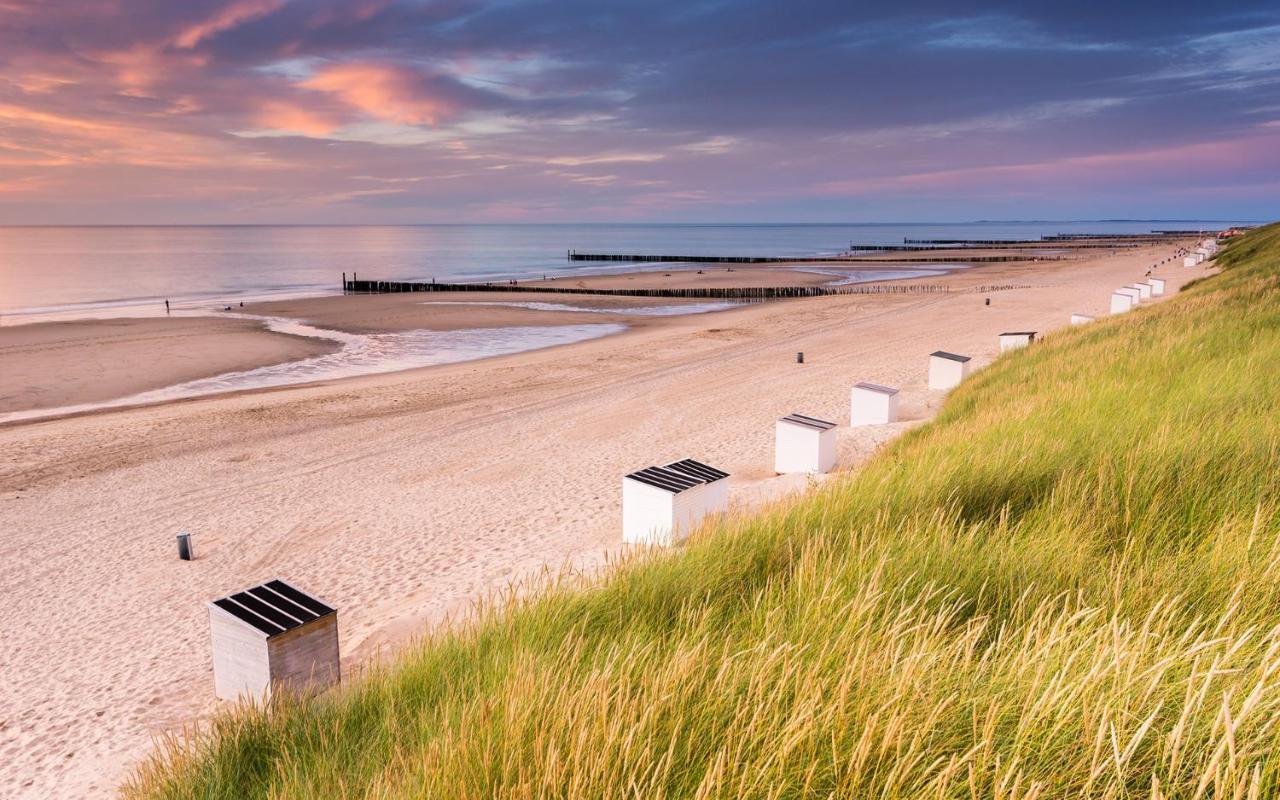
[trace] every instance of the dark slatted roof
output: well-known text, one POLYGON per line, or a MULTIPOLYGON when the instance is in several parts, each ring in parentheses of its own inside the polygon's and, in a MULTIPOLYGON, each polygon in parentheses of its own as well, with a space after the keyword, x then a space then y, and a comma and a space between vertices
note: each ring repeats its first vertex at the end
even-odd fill
POLYGON ((704 481, 696 479, 671 469, 653 466, 629 474, 624 477, 673 493, 680 493, 703 483, 704 481))
POLYGON ((969 357, 955 354, 943 351, 934 351, 930 356, 942 358, 959 362, 966 362, 972 359, 969 357))
POLYGON ((723 471, 692 459, 685 459, 666 465, 666 468, 697 479, 701 482, 708 483, 729 477, 729 473, 723 471))
POLYGON ((267 582, 213 601, 214 605, 270 637, 287 631, 336 612, 330 606, 276 578, 267 582))
POLYGON ((1022 331, 1018 332, 1004 332, 999 335, 1001 336, 1029 336, 1034 337, 1037 333, 1034 331, 1022 331))
POLYGON ((799 414, 794 413, 783 417, 778 421, 786 422, 821 431, 829 430, 836 427, 836 423, 814 418, 799 414))
POLYGON ((899 393, 898 389, 868 382, 862 382, 855 384, 855 388, 864 389, 884 394, 893 395, 899 393))

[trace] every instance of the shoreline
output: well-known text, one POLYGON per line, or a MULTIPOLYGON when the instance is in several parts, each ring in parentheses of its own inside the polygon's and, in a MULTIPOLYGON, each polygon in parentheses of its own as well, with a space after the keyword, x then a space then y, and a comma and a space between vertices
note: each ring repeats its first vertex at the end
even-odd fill
MULTIPOLYGON (((333 294, 272 299, 234 307, 233 312, 180 310, 177 315, 158 314, 141 317, 95 317, 50 321, 28 321, 0 328, 0 371, 17 376, 15 393, 0 397, 0 428, 194 399, 204 396, 277 389, 341 380, 381 371, 376 369, 341 377, 323 377, 271 385, 154 397, 186 383, 301 362, 340 350, 341 334, 371 335, 417 331, 452 331, 602 324, 607 319, 628 329, 650 327, 677 313, 653 315, 651 309, 689 307, 691 313, 721 313, 743 303, 722 302, 723 308, 708 309, 709 303, 669 298, 547 294, 543 292, 497 294, 480 291, 403 295, 333 294), (141 346, 107 353, 105 357, 133 362, 135 369, 118 369, 106 378, 88 375, 65 363, 43 361, 42 350, 52 347, 94 355, 117 328, 139 330, 141 346), (224 329, 243 332, 245 342, 220 341, 221 349, 208 340, 174 342, 175 348, 142 344, 141 337, 157 340, 197 328, 219 334, 224 329), (289 320, 320 329, 302 337, 273 329, 275 322, 289 320), (194 347, 205 364, 202 368, 187 358, 185 370, 166 368, 170 360, 194 347), (280 337, 295 338, 295 347, 287 348, 280 337), (527 308, 522 303, 563 308, 527 308), (139 359, 146 359, 147 368, 135 367, 139 359)), ((573 289, 599 285, 663 277, 668 286, 739 284, 749 286, 772 284, 782 280, 797 285, 843 285, 850 271, 770 267, 745 267, 709 276, 696 267, 574 276, 573 289)), ((529 286, 558 288, 566 281, 529 282, 529 286)), ((908 281, 947 273, 935 270, 932 274, 879 280, 908 281)), ((423 363, 402 369, 428 368, 436 364, 423 363)), ((544 346, 535 341, 523 350, 544 346)))
MULTIPOLYGON (((885 442, 934 415, 945 397, 926 388, 926 356, 936 348, 971 355, 978 367, 997 357, 1000 331, 1063 329, 1074 311, 1104 316, 1112 288, 1143 276, 1152 255, 1126 254, 1004 272, 1001 277, 1027 286, 995 295, 989 307, 981 294, 842 296, 762 303, 710 315, 664 317, 614 336, 514 355, 317 384, 218 396, 0 428, 0 511, 12 533, 0 540, 0 623, 14 677, 7 691, 17 707, 0 760, 0 795, 97 796, 108 794, 151 747, 153 738, 213 713, 206 601, 273 575, 296 581, 339 609, 344 672, 410 639, 421 627, 464 612, 475 599, 560 564, 589 571, 620 550, 618 485, 621 475, 645 464, 692 456, 729 471, 732 506, 744 511, 807 486, 805 477, 772 474, 772 420, 794 411, 839 421, 840 471, 852 469, 885 442), (900 422, 874 428, 847 428, 849 386, 861 379, 900 387, 900 422), (172 537, 181 530, 195 534, 196 561, 177 561, 172 537)), ((1170 295, 1204 270, 1165 266, 1170 295)), ((992 272, 971 269, 948 277, 958 288, 992 281, 992 272)))

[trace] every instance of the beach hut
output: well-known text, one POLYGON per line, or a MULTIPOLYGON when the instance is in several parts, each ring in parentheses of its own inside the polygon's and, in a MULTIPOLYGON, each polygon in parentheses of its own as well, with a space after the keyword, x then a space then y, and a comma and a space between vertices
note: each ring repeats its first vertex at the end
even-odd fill
POLYGON ((1076 313, 1071 315, 1070 322, 1071 325, 1079 325, 1088 323, 1094 321, 1095 317, 1084 314, 1076 313))
POLYGON ((1132 297, 1132 305, 1136 306, 1140 303, 1141 297, 1140 291, 1131 286, 1126 286, 1118 289, 1116 293, 1126 294, 1132 297))
POLYGON ((1187 256, 1183 258, 1183 267, 1191 267, 1195 266, 1198 262, 1195 256, 1187 256))
POLYGON ((930 390, 948 390, 958 385, 968 374, 971 359, 969 357, 941 351, 936 351, 930 355, 928 385, 930 390))
POLYGON ((782 474, 795 473, 825 473, 830 471, 836 463, 836 423, 794 413, 778 419, 775 425, 775 472, 782 474))
POLYGON ((208 603, 211 636, 215 695, 221 699, 265 700, 281 689, 299 692, 323 689, 339 683, 340 675, 337 612, 323 601, 277 578, 208 603))
POLYGON ((893 423, 897 421, 898 389, 868 382, 861 382, 852 387, 850 399, 850 424, 855 427, 893 423))
POLYGON ((1004 352, 1025 347, 1034 341, 1036 332, 1032 331, 1025 331, 1021 332, 1006 332, 999 334, 999 341, 1000 351, 1004 352))
POLYGON ((1144 282, 1132 284, 1132 288, 1138 289, 1141 300, 1148 300, 1152 297, 1151 284, 1144 282))
POLYGON ((1151 288, 1151 292, 1153 296, 1163 296, 1165 292, 1166 283, 1165 279, 1152 277, 1147 281, 1151 288))
POLYGON ((1131 310, 1134 304, 1134 299, 1131 295, 1117 292, 1112 294, 1110 302, 1110 313, 1114 314, 1127 312, 1131 310))
POLYGON ((689 458, 666 466, 651 466, 626 475, 623 479, 623 541, 632 544, 654 544, 668 546, 684 541, 691 529, 707 514, 723 509, 727 504, 727 474, 689 458))

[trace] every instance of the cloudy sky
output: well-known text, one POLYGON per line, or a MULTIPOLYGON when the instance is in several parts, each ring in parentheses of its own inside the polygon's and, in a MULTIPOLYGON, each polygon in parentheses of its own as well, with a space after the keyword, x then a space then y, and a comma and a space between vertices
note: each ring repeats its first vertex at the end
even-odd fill
POLYGON ((1190 217, 1271 219, 1280 216, 1280 3, 1267 2, 991 2, 964 7, 948 2, 617 0, 0 0, 0 223, 287 223, 509 221, 871 221, 1190 217))

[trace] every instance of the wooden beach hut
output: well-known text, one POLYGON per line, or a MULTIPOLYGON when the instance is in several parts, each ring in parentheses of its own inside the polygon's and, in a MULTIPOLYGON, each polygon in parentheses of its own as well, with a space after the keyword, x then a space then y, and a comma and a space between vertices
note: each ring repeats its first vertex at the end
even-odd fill
POLYGON ((1094 316, 1078 313, 1073 313, 1070 318, 1070 325, 1077 325, 1086 324, 1095 320, 1094 316))
POLYGON ((958 385, 968 375, 971 358, 943 351, 936 351, 930 355, 928 385, 930 390, 948 390, 958 385))
POLYGON ((727 505, 727 473, 691 459, 687 459, 665 466, 651 466, 626 475, 623 479, 623 541, 632 544, 652 544, 668 546, 680 543, 705 515, 720 510, 727 505))
POLYGON ((1118 289, 1117 293, 1129 295, 1132 299, 1132 305, 1136 307, 1140 303, 1141 297, 1141 293, 1135 288, 1131 286, 1126 286, 1118 289))
POLYGON ((794 413, 778 419, 775 424, 775 472, 780 474, 799 473, 828 473, 836 464, 836 423, 794 413))
POLYGON ((850 424, 855 427, 893 423, 897 421, 898 399, 898 389, 868 382, 860 382, 851 389, 850 406, 850 424))
POLYGON ((208 603, 212 648, 215 696, 227 700, 246 699, 260 701, 283 689, 298 693, 326 688, 339 683, 340 675, 337 612, 325 602, 277 578, 208 603))
POLYGON ((1134 299, 1132 295, 1120 292, 1116 292, 1111 295, 1110 302, 1110 313, 1115 314, 1127 312, 1133 308, 1134 304, 1134 299))
POLYGON ((999 341, 1000 351, 1004 352, 1025 347, 1033 342, 1036 334, 1034 331, 1025 331, 1021 332, 1006 332, 999 334, 999 341))
POLYGON ((1144 282, 1132 284, 1132 288, 1138 289, 1141 300, 1148 300, 1152 297, 1151 284, 1144 282))
POLYGON ((1163 296, 1165 293, 1166 283, 1165 279, 1153 277, 1148 279, 1148 283, 1151 288, 1151 292, 1153 296, 1163 296))
POLYGON ((1199 262, 1195 256, 1187 256, 1183 258, 1183 267, 1194 267, 1199 262))

